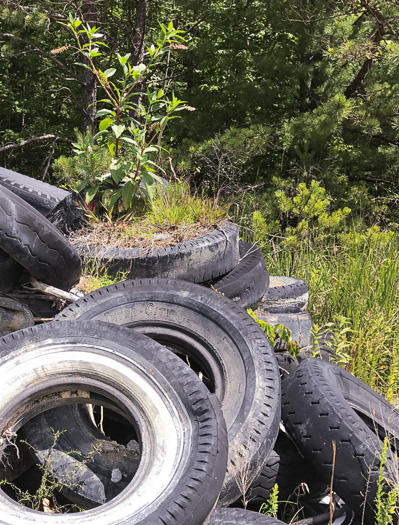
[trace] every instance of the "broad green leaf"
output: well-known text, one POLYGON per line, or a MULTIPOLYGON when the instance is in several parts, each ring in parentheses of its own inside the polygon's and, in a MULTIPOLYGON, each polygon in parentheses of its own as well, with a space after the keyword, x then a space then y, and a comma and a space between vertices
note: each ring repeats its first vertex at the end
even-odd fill
POLYGON ((137 190, 137 185, 130 181, 129 181, 123 186, 122 191, 122 201, 123 205, 126 210, 129 210, 131 207, 132 200, 137 190))
POLYGON ((88 179, 84 179, 86 180, 81 181, 77 186, 75 190, 78 193, 85 188, 86 188, 90 181, 88 179))
POLYGON ((126 57, 122 56, 118 53, 116 55, 118 60, 121 65, 125 65, 127 61, 126 57))
POLYGON ((107 145, 110 152, 112 157, 114 157, 116 148, 116 144, 112 141, 108 141, 107 145))
POLYGON ((147 69, 145 64, 141 63, 141 64, 136 65, 134 69, 140 73, 144 72, 147 69))
POLYGON ((108 78, 109 78, 115 74, 116 70, 115 68, 111 68, 107 69, 104 73, 104 75, 108 78))
POLYGON ((117 188, 119 189, 114 190, 111 197, 110 202, 110 209, 112 210, 114 208, 117 203, 117 202, 121 196, 122 192, 122 188, 117 188))
POLYGON ((133 144, 137 146, 137 141, 128 137, 125 136, 123 139, 125 141, 131 144, 133 144))
POLYGON ((85 198, 86 203, 90 203, 93 199, 97 193, 98 189, 96 187, 92 187, 87 190, 86 189, 85 198))
POLYGON ((115 115, 115 112, 111 111, 113 110, 106 109, 102 109, 97 112, 95 117, 97 118, 102 116, 110 114, 115 115))
POLYGON ((158 152, 159 148, 155 146, 151 146, 149 147, 144 149, 143 153, 144 155, 148 153, 154 152, 158 152))
POLYGON ((102 131, 106 130, 107 128, 113 124, 114 120, 110 118, 105 118, 100 122, 99 126, 99 130, 102 131))
POLYGON ((113 125, 112 128, 111 128, 116 138, 119 138, 125 130, 126 129, 124 125, 113 125))
POLYGON ((156 187, 155 183, 154 178, 151 173, 152 172, 149 172, 144 168, 141 173, 141 179, 144 185, 147 196, 151 203, 152 203, 154 195, 155 195, 156 187))
POLYGON ((158 170, 163 171, 161 172, 165 173, 165 170, 163 169, 155 163, 149 160, 146 160, 146 164, 152 165, 153 166, 158 170))

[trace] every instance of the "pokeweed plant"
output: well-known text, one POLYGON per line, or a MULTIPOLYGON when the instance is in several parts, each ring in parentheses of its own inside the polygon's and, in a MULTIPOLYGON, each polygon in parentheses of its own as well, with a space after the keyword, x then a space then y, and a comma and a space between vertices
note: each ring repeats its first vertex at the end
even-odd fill
MULTIPOLYGON (((119 212, 130 212, 138 193, 143 193, 139 186, 141 180, 145 197, 151 202, 155 191, 156 181, 161 182, 158 173, 165 171, 155 162, 162 147, 156 138, 161 137, 167 122, 176 117, 175 113, 183 109, 193 109, 173 95, 168 99, 164 88, 158 86, 159 80, 154 74, 154 69, 162 63, 163 57, 170 49, 187 49, 180 42, 184 39, 180 30, 176 30, 171 21, 166 27, 160 23, 161 33, 156 43, 147 48, 147 62, 132 66, 130 60, 131 54, 121 55, 116 52, 117 66, 105 70, 97 69, 95 59, 102 56, 101 46, 108 47, 103 41, 104 35, 99 32, 99 28, 84 24, 70 15, 68 23, 64 24, 74 35, 77 46, 71 46, 80 54, 86 58, 87 64, 77 63, 89 69, 95 76, 99 86, 104 90, 106 98, 99 101, 105 106, 96 113, 96 118, 101 118, 99 125, 99 132, 91 138, 93 145, 99 139, 101 144, 109 149, 111 160, 109 174, 95 173, 79 185, 78 191, 85 190, 85 200, 88 205, 95 197, 111 216, 117 216, 119 212), (114 80, 118 70, 121 74, 119 79, 114 80), (142 91, 145 84, 146 90, 142 91)), ((76 154, 84 156, 88 153, 82 150, 81 143, 74 144, 76 154)))

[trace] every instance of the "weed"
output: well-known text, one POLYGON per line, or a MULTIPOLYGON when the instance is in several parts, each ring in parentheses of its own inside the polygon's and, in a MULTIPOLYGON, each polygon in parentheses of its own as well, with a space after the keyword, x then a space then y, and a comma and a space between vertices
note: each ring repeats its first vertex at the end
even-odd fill
POLYGON ((83 263, 82 276, 77 287, 82 293, 86 294, 103 287, 108 286, 126 280, 128 272, 118 272, 115 277, 111 276, 108 271, 106 265, 100 262, 99 258, 92 259, 85 259, 83 263))
POLYGON ((398 492, 398 487, 395 487, 386 493, 385 486, 386 488, 385 469, 387 462, 387 455, 390 442, 389 437, 385 437, 383 443, 380 458, 379 474, 377 482, 377 492, 375 500, 376 510, 376 525, 392 525, 395 512, 397 508, 398 492))
POLYGON ((268 323, 258 318, 255 314, 252 309, 246 309, 247 312, 255 321, 265 333, 269 340, 272 346, 273 346, 277 338, 286 343, 287 349, 293 357, 297 356, 300 350, 298 343, 292 339, 291 332, 288 328, 281 324, 278 324, 273 327, 268 323))
POLYGON ((274 517, 276 518, 277 517, 278 507, 278 500, 279 490, 277 482, 273 487, 270 495, 267 501, 262 504, 259 510, 259 512, 268 516, 274 517))
MULTIPOLYGON (((42 510, 46 512, 60 513, 79 512, 84 510, 74 504, 58 505, 56 497, 56 493, 65 488, 74 487, 78 486, 79 469, 67 471, 69 472, 61 477, 54 477, 53 474, 55 469, 54 462, 54 458, 55 448, 58 441, 63 432, 57 431, 53 431, 53 443, 46 453, 42 451, 37 450, 25 440, 20 441, 32 449, 39 459, 37 466, 41 472, 41 476, 40 485, 34 493, 29 492, 29 490, 22 490, 13 483, 5 480, 0 480, 0 486, 7 486, 14 492, 17 502, 24 506, 37 511, 42 510), (50 509, 50 505, 54 505, 54 509, 50 509)), ((82 467, 90 460, 90 455, 79 461, 79 465, 82 467)), ((74 454, 81 454, 77 451, 69 451, 64 453, 68 456, 74 454)))

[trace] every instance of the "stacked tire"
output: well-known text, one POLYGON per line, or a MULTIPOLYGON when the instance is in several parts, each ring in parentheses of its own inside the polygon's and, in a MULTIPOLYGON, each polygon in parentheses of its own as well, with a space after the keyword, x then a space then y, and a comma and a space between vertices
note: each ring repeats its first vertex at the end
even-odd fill
MULTIPOLYGON (((0 349, 0 373, 8 377, 2 386, 1 425, 0 436, 12 428, 13 436, 21 429, 32 446, 33 461, 46 465, 46 459, 52 457, 52 476, 61 481, 69 478, 71 468, 80 475, 61 494, 87 511, 80 520, 93 519, 105 524, 150 523, 168 524, 237 523, 279 523, 251 512, 231 509, 212 511, 215 506, 226 507, 240 497, 240 477, 248 468, 255 477, 271 453, 277 436, 280 418, 280 379, 272 347, 259 327, 242 309, 227 298, 199 285, 176 280, 148 279, 125 282, 96 291, 64 309, 54 322, 13 333, 3 339, 0 349), (78 456, 99 442, 98 432, 87 416, 87 404, 99 404, 99 399, 133 424, 139 446, 139 464, 118 467, 124 490, 115 496, 112 480, 115 471, 101 455, 94 455, 85 468, 77 467, 78 456), (52 443, 51 432, 63 432, 67 425, 69 437, 58 440, 56 450, 52 443), (71 442, 76 456, 70 457, 71 442), (71 400, 78 404, 71 410, 71 400)), ((0 495, 1 523, 17 525, 27 520, 30 512, 0 495)), ((47 523, 45 514, 31 517, 39 523, 47 523)), ((53 523, 64 523, 63 518, 51 516, 53 523)))
MULTIPOLYGON (((0 168, 0 287, 1 333, 14 332, 0 339, 0 474, 4 482, 0 497, 0 525, 21 525, 29 521, 42 524, 94 523, 101 525, 145 525, 280 524, 281 520, 236 507, 241 497, 253 511, 272 495, 277 483, 280 501, 298 494, 308 523, 328 523, 332 517, 347 515, 343 523, 351 523, 354 514, 359 523, 374 524, 398 478, 396 450, 399 439, 399 412, 380 396, 344 370, 330 363, 334 340, 327 330, 315 343, 312 336, 312 319, 307 310, 308 288, 304 280, 269 275, 261 250, 238 239, 238 227, 226 221, 204 237, 151 253, 135 249, 121 250, 70 245, 64 234, 80 221, 75 201, 69 193, 0 168), (63 309, 51 323, 34 326, 29 310, 6 296, 24 273, 51 285, 67 290, 79 280, 81 258, 99 260, 112 275, 127 269, 130 280, 94 291, 63 309), (39 471, 54 482, 59 500, 85 512, 66 517, 56 499, 43 498, 33 511, 16 503, 27 483, 33 485, 39 471), (277 338, 273 346, 244 308, 252 308, 258 318, 274 326, 281 324, 288 328, 301 349, 296 358, 290 355, 284 342, 277 338)), ((389 517, 397 525, 396 515, 389 517)))

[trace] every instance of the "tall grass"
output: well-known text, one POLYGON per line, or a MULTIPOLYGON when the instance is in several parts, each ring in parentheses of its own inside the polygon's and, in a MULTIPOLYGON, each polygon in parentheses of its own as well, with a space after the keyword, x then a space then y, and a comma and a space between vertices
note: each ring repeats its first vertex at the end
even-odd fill
POLYGON ((353 233, 342 236, 339 241, 331 245, 321 241, 312 244, 307 241, 298 244, 295 250, 287 250, 274 243, 263 247, 268 268, 270 274, 295 276, 305 279, 309 286, 309 310, 315 323, 321 325, 344 318, 348 321, 351 329, 349 350, 350 356, 349 368, 355 375, 375 389, 388 397, 390 401, 397 402, 399 380, 399 235, 382 233, 376 230, 367 235, 353 233))

